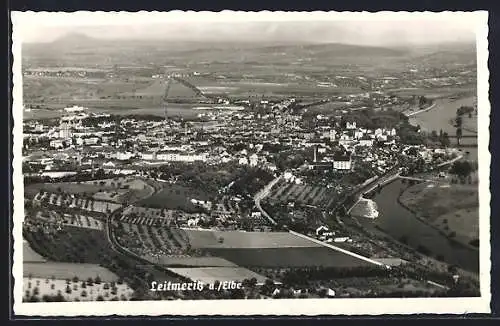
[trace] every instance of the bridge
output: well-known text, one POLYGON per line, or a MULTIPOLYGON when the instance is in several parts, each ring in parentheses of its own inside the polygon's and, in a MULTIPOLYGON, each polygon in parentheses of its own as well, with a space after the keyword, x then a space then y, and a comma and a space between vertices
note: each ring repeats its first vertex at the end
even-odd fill
POLYGON ((167 118, 167 107, 168 99, 172 81, 175 81, 181 84, 190 89, 198 96, 206 99, 210 99, 211 97, 205 94, 197 87, 191 83, 179 77, 174 75, 170 75, 167 73, 165 73, 166 84, 165 85, 165 91, 162 99, 164 108, 164 115, 166 120, 167 118))
MULTIPOLYGON (((476 138, 479 136, 475 135, 463 135, 459 138, 476 138)), ((455 135, 448 135, 448 138, 451 138, 455 139, 458 137, 455 135)))
POLYGON ((191 83, 179 77, 177 77, 172 75, 167 77, 171 80, 174 80, 190 89, 198 96, 206 98, 209 98, 209 96, 208 96, 201 91, 201 90, 191 83))
POLYGON ((399 176, 400 179, 416 181, 421 182, 438 182, 442 180, 434 179, 427 179, 419 177, 400 176, 399 176))

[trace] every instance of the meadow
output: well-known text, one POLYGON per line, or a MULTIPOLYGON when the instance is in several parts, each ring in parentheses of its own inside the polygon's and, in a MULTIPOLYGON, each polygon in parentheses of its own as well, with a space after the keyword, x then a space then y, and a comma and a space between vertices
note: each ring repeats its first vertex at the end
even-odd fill
POLYGON ((72 279, 76 276, 81 280, 86 280, 90 278, 94 279, 98 277, 104 282, 109 282, 118 281, 119 277, 110 271, 96 264, 52 262, 35 263, 37 262, 27 262, 23 263, 23 276, 26 277, 42 278, 47 279, 56 279, 61 280, 72 279))
POLYGON ((324 267, 344 267, 371 266, 372 264, 341 252, 326 247, 320 246, 318 247, 285 247, 263 248, 207 248, 203 250, 214 256, 221 257, 244 267, 265 267, 274 268, 323 266, 324 267))
POLYGON ((175 209, 190 212, 196 211, 196 208, 190 200, 194 198, 198 200, 208 200, 209 198, 208 194, 201 190, 185 186, 174 184, 167 184, 163 189, 149 197, 142 200, 137 203, 138 206, 143 206, 153 208, 175 209))
POLYGON ((426 183, 422 183, 410 187, 402 193, 400 199, 403 204, 407 206, 415 212, 417 216, 424 219, 447 236, 466 245, 473 245, 474 241, 479 240, 479 202, 477 185, 465 185, 455 184, 445 187, 426 183))
POLYGON ((256 232, 234 231, 218 231, 204 230, 184 229, 188 236, 190 244, 194 248, 272 248, 321 247, 321 245, 297 236, 287 232, 256 232))

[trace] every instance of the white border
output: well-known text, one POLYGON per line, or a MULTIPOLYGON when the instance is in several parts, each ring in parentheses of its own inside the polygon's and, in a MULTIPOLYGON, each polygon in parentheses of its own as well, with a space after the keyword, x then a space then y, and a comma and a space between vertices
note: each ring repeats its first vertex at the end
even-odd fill
POLYGON ((13 275, 18 280, 22 279, 22 239, 23 201, 24 193, 21 169, 22 129, 22 94, 21 53, 22 34, 27 28, 41 26, 66 26, 77 25, 82 26, 89 22, 94 25, 111 25, 151 23, 170 21, 298 21, 339 20, 362 21, 394 21, 426 19, 437 20, 448 19, 476 25, 478 94, 479 153, 481 158, 479 166, 480 184, 479 194, 480 206, 480 260, 481 298, 471 298, 339 299, 290 299, 268 300, 226 300, 103 302, 22 303, 22 282, 14 281, 14 311, 15 315, 36 316, 95 316, 118 315, 126 316, 141 315, 292 315, 335 315, 340 314, 355 315, 404 314, 433 313, 440 314, 486 313, 490 312, 490 203, 489 181, 490 175, 489 131, 486 127, 489 123, 490 105, 488 97, 489 86, 487 25, 488 15, 487 11, 467 12, 443 12, 439 13, 423 12, 380 12, 376 13, 360 12, 251 12, 188 12, 174 11, 163 13, 142 11, 137 13, 119 12, 77 12, 73 13, 25 12, 12 12, 13 32, 13 115, 14 121, 13 134, 14 138, 13 183, 14 212, 13 216, 14 256, 13 275))

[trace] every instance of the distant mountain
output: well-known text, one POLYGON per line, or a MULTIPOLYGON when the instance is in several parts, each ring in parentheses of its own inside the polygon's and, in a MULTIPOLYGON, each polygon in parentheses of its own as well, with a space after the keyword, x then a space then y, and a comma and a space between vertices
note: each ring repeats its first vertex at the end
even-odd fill
POLYGON ((58 38, 51 42, 51 44, 56 45, 60 44, 71 45, 86 44, 90 43, 99 42, 103 40, 97 38, 91 37, 83 33, 73 32, 58 38))
POLYGON ((241 41, 226 40, 222 41, 208 41, 153 39, 108 39, 93 37, 79 32, 67 34, 49 43, 25 44, 23 58, 35 65, 41 62, 49 62, 86 63, 96 65, 102 64, 146 63, 164 64, 168 62, 175 64, 193 63, 220 64, 232 63, 251 64, 283 65, 296 64, 332 66, 350 64, 384 65, 405 62, 424 62, 432 64, 441 64, 445 62, 473 62, 475 58, 475 48, 469 44, 442 44, 429 47, 401 47, 347 44, 343 42, 331 43, 306 42, 302 41, 293 42, 288 37, 278 42, 260 41, 253 39, 245 39, 241 41))

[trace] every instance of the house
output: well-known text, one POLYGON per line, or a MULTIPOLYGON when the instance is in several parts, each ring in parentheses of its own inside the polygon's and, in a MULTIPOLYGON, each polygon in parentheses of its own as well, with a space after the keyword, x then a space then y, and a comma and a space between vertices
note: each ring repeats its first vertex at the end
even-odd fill
POLYGON ((156 157, 156 153, 152 152, 143 152, 145 153, 141 153, 141 159, 146 160, 154 160, 156 157))
POLYGON ((249 162, 250 166, 256 166, 258 162, 258 156, 256 154, 252 154, 249 158, 249 162))
POLYGON ((103 164, 104 169, 105 168, 115 168, 116 166, 113 162, 109 161, 103 164))
POLYGON ((99 138, 97 137, 88 137, 90 138, 85 138, 84 140, 84 144, 87 145, 95 145, 99 142, 99 138))
POLYGON ((347 121, 346 124, 346 129, 347 129, 351 130, 356 129, 356 122, 354 121, 347 121))
POLYGON ((61 149, 64 148, 64 144, 63 140, 59 139, 54 139, 56 140, 51 140, 49 144, 51 148, 57 149, 61 149))
POLYGON ((338 154, 333 157, 333 165, 334 169, 339 170, 343 170, 348 171, 346 170, 351 170, 352 166, 352 161, 350 152, 345 154, 338 154))
POLYGON ((333 129, 329 131, 329 135, 330 141, 333 141, 331 142, 335 141, 336 137, 336 131, 333 129))
POLYGON ((295 184, 302 184, 303 183, 302 179, 298 178, 295 178, 294 180, 295 184))
POLYGON ((379 134, 378 136, 377 134, 377 140, 381 142, 384 142, 388 140, 388 136, 383 134, 379 134))
POLYGON ((251 213, 252 220, 253 219, 260 219, 262 217, 262 213, 259 211, 255 211, 251 213))
POLYGON ((360 146, 364 146, 371 147, 373 146, 374 140, 371 138, 367 136, 363 137, 364 138, 359 139, 358 143, 360 146))
POLYGON ((249 163, 248 159, 246 158, 248 157, 240 157, 238 161, 238 164, 243 165, 248 165, 249 163))
POLYGON ((119 160, 127 160, 133 157, 134 155, 132 153, 128 152, 117 152, 116 155, 116 159, 119 160))
POLYGON ((327 232, 329 231, 328 227, 321 225, 323 226, 318 227, 316 230, 316 235, 320 235, 324 233, 322 232, 327 232))

